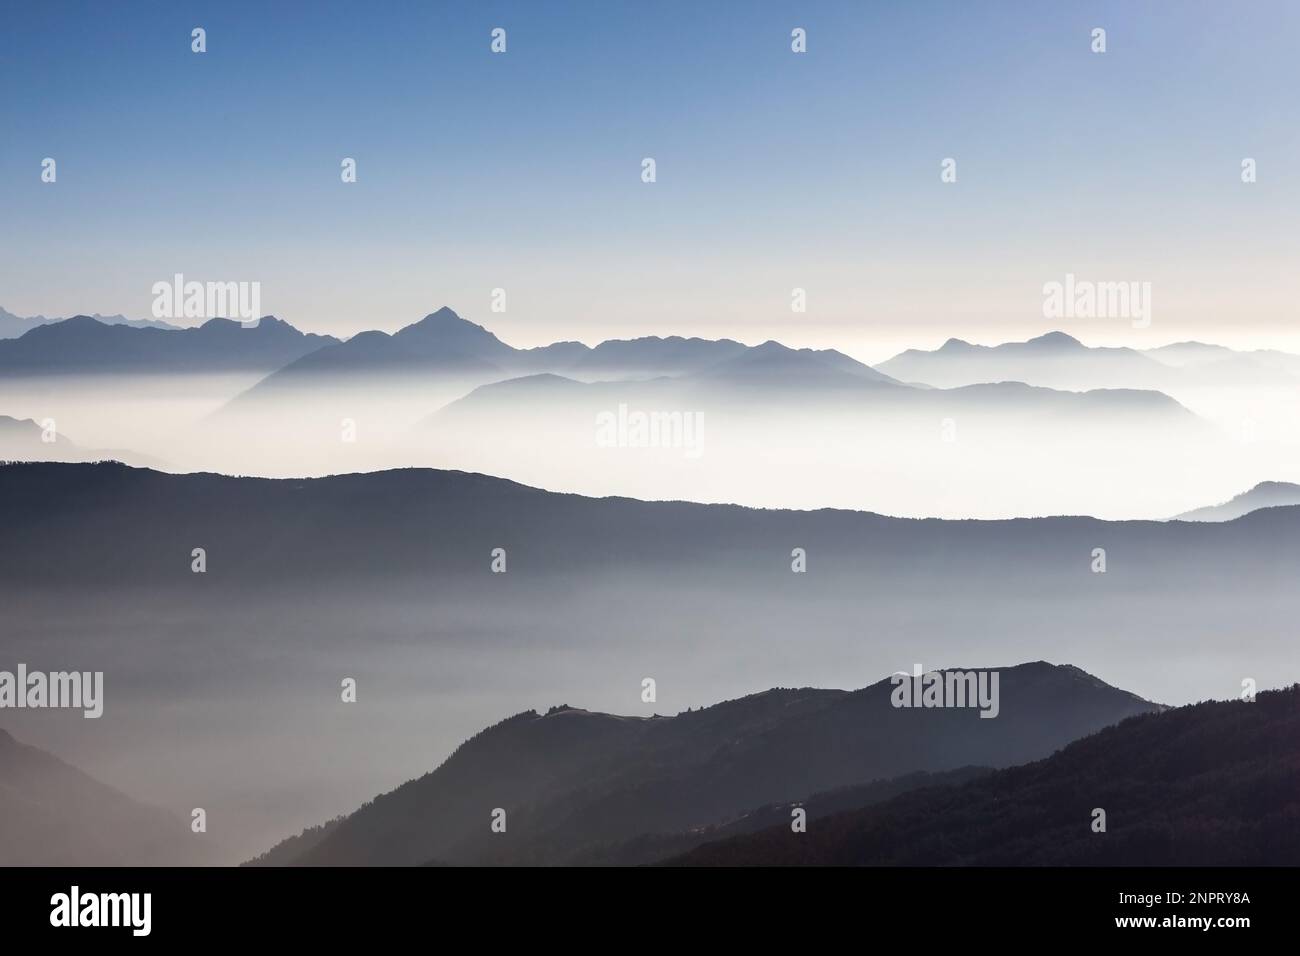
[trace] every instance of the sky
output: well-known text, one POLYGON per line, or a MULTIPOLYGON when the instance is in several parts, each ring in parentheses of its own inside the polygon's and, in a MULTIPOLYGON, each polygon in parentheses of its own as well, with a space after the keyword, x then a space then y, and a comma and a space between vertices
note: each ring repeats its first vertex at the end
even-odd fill
POLYGON ((466 3, 6 3, 0 20, 0 305, 17 314, 150 313, 153 284, 179 273, 194 281, 260 281, 262 308, 305 330, 345 335, 372 328, 393 331, 446 304, 517 346, 671 333, 839 349, 869 361, 955 337, 992 344, 1061 329, 1090 344, 1151 346, 1189 338, 1300 351, 1300 187, 1297 183, 1300 5, 1289 2, 979 3, 958 2, 466 3), (1120 319, 1045 319, 1043 285, 1065 277, 1151 283, 1151 327, 1120 319), (207 53, 191 52, 192 28, 206 29, 207 53), (506 29, 506 53, 490 52, 491 30, 506 29), (793 28, 807 30, 807 53, 791 52, 793 28), (356 159, 357 182, 341 182, 342 159, 356 159), (1257 182, 1240 181, 1244 157, 1256 159, 1257 182), (956 159, 957 182, 941 182, 941 161, 956 159), (40 181, 44 158, 57 160, 57 182, 40 181), (807 312, 791 311, 792 289, 806 289, 807 312), (1106 53, 1091 52, 1093 28, 1106 29, 1106 53), (506 312, 490 312, 495 288, 506 289, 506 312), (643 158, 656 160, 656 182, 642 182, 643 158))

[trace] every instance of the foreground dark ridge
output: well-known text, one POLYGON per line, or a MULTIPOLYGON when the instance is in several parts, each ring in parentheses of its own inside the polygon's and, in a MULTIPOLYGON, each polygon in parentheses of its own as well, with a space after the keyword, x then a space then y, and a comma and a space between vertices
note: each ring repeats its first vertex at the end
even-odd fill
POLYGON ((548 864, 595 862, 643 862, 657 847, 669 852, 709 838, 707 827, 728 825, 764 805, 914 773, 916 787, 930 781, 922 773, 952 771, 971 765, 1006 766, 1042 756, 1089 732, 1160 706, 1109 685, 1076 668, 1037 662, 999 669, 1000 711, 996 719, 983 719, 976 708, 894 708, 888 679, 857 691, 779 688, 672 717, 632 718, 559 707, 543 715, 529 710, 489 728, 464 743, 436 770, 375 799, 352 814, 278 846, 255 862, 266 864, 351 865, 408 865, 425 863, 548 864), (492 812, 499 807, 507 813, 506 833, 491 832, 492 812))
POLYGON ((960 787, 942 787, 911 792, 877 806, 830 816, 797 835, 784 826, 703 846, 671 862, 692 865, 1040 865, 1247 866, 1300 864, 1300 684, 1284 690, 1261 693, 1255 701, 1208 702, 1133 718, 1074 743, 1047 759, 993 773, 960 787), (1093 832, 1094 810, 1106 812, 1106 833, 1093 832))

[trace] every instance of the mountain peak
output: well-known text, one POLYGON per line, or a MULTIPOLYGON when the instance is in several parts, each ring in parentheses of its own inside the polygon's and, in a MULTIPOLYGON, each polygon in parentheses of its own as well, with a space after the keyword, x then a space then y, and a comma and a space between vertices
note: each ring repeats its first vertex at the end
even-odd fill
POLYGON ((207 320, 197 327, 200 332, 209 335, 224 333, 234 330, 255 331, 265 335, 276 333, 300 338, 304 334, 287 322, 271 315, 267 315, 248 321, 237 318, 215 317, 207 320))
POLYGON ((1030 339, 1023 344, 1027 345, 1057 348, 1086 348, 1079 340, 1061 331, 1052 331, 1040 336, 1030 339))
POLYGON ((940 351, 951 351, 972 348, 971 343, 955 337, 949 337, 940 348, 940 351))
POLYGON ((443 334, 451 332, 479 334, 496 338, 483 327, 460 316, 451 308, 444 306, 414 323, 399 330, 395 335, 436 333, 443 334))
POLYGON ((457 355, 489 361, 507 359, 516 352, 513 348, 500 340, 488 329, 462 317, 449 307, 444 306, 420 320, 399 330, 392 338, 403 347, 417 352, 444 356, 457 355))
POLYGON ((1258 483, 1246 493, 1280 491, 1287 491, 1300 490, 1300 486, 1295 483, 1271 480, 1266 480, 1258 483))

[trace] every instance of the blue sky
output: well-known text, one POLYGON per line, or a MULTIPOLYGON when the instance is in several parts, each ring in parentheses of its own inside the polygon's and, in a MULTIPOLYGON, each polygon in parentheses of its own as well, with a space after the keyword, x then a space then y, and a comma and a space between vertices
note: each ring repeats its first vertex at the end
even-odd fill
POLYGON ((16 313, 149 312, 152 284, 179 271, 192 279, 261 281, 263 308, 305 329, 346 334, 365 328, 395 329, 446 303, 516 344, 675 333, 839 347, 869 359, 956 336, 980 342, 1026 337, 1063 324, 1041 317, 1041 285, 1064 276, 1152 282, 1154 320, 1144 332, 1116 320, 1079 320, 1064 329, 1091 343, 1148 345, 1189 337, 1300 349, 1297 212, 1300 5, 1285 2, 859 3, 211 3, 6 4, 0 46, 0 304, 16 313), (1243 156, 1258 160, 1259 182, 1245 186, 1238 175, 1243 156), (508 53, 489 52, 490 29, 507 29, 508 53), (790 312, 790 289, 807 288, 808 313, 790 312), (940 183, 939 161, 957 158, 958 182, 940 183), (791 28, 808 30, 808 53, 790 52, 791 28), (507 289, 507 313, 488 312, 492 288, 507 289), (340 182, 341 158, 357 159, 358 183, 340 182), (190 52, 192 27, 207 29, 208 53, 190 52), (57 159, 58 183, 40 182, 40 161, 57 159), (1090 52, 1090 30, 1107 29, 1107 53, 1090 52), (644 156, 657 160, 658 182, 640 182, 644 156))

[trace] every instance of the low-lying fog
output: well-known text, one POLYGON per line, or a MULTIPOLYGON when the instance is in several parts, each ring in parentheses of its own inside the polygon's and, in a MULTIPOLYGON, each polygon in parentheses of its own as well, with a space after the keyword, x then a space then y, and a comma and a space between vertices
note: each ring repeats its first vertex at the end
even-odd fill
MULTIPOLYGON (((933 392, 928 401, 899 409, 871 390, 829 401, 799 392, 749 402, 743 393, 721 398, 675 389, 622 386, 558 399, 546 389, 489 400, 482 391, 457 403, 470 386, 443 382, 395 390, 379 381, 330 390, 293 390, 270 401, 226 403, 253 383, 251 376, 196 376, 0 383, 0 414, 54 422, 84 456, 93 452, 177 471, 206 471, 284 477, 421 466, 481 471, 549 489, 582 493, 798 508, 839 507, 898 515, 954 518, 1086 514, 1113 519, 1162 518, 1227 499, 1262 481, 1300 481, 1300 396, 1287 390, 1236 388, 1190 390, 1176 396, 1192 415, 1156 414, 1114 396, 1065 410, 1040 389, 993 404, 964 390, 933 392), (625 422, 635 414, 678 413, 687 428, 641 448, 625 422)), ((60 457, 49 449, 2 447, 0 454, 12 458, 60 457)))
POLYGON ((458 598, 425 599, 411 592, 295 596, 221 607, 179 603, 136 611, 122 594, 69 603, 65 596, 9 595, 4 658, 37 667, 99 669, 106 672, 104 716, 94 721, 64 712, 9 711, 4 724, 20 739, 46 748, 129 794, 174 811, 185 822, 194 806, 208 810, 209 835, 233 863, 433 768, 466 738, 510 714, 562 703, 625 714, 673 713, 775 686, 858 687, 912 666, 998 666, 1040 659, 1073 664, 1142 696, 1172 704, 1237 695, 1244 676, 1257 679, 1261 689, 1300 679, 1300 656, 1293 641, 1296 606, 1267 585, 1255 588, 1235 577, 1216 587, 1127 594, 1112 602, 1096 599, 1112 582, 1081 571, 1076 590, 1026 588, 1023 577, 977 588, 923 573, 882 579, 846 574, 775 575, 757 587, 721 572, 687 567, 696 583, 686 588, 618 570, 514 588, 507 596, 466 585, 458 598), (347 676, 358 680, 357 704, 340 703, 340 681, 347 676), (641 679, 657 680, 658 702, 641 703, 641 679))

